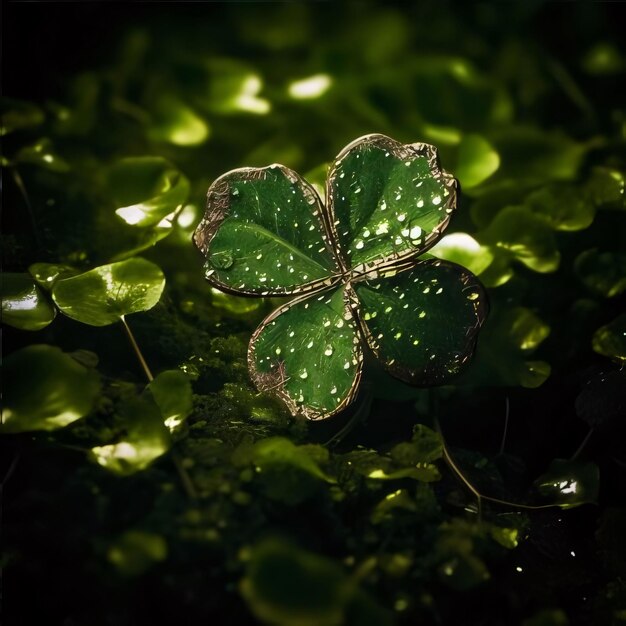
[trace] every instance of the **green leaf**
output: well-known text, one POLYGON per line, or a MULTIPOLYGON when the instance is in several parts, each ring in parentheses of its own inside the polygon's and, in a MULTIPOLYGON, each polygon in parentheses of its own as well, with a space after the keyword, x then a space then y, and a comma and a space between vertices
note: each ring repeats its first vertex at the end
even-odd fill
POLYGON ((163 220, 181 208, 188 198, 190 186, 188 179, 166 160, 160 157, 144 156, 146 157, 131 157, 120 160, 112 166, 108 174, 108 185, 117 207, 116 214, 128 224, 141 227, 157 225, 163 220))
POLYGON ((533 271, 544 273, 556 271, 560 262, 560 256, 553 233, 543 220, 537 217, 523 207, 511 206, 501 211, 481 235, 481 240, 488 244, 506 251, 514 258, 533 271))
POLYGON ((429 251, 430 254, 438 258, 458 264, 467 269, 475 275, 479 275, 487 269, 493 260, 493 255, 489 248, 481 245, 472 237, 466 233, 459 232, 446 235, 439 240, 429 251))
POLYGON ((59 279, 75 275, 79 273, 74 267, 65 264, 47 263, 40 262, 29 266, 29 272, 39 286, 46 291, 50 292, 59 279))
POLYGON ((603 167, 594 168, 591 176, 585 186, 585 191, 592 201, 598 208, 605 209, 609 209, 622 210, 626 209, 626 179, 623 172, 611 168, 603 167))
POLYGON ((601 327, 593 334, 592 345, 594 351, 602 355, 623 363, 626 359, 626 314, 621 314, 610 323, 601 327))
POLYGON ((209 138, 210 128, 207 122, 200 117, 187 105, 177 97, 171 94, 163 93, 152 104, 152 120, 147 133, 151 140, 167 142, 180 146, 196 146, 202 144, 209 138))
POLYGON ((440 169, 436 147, 426 144, 401 144, 383 135, 368 135, 349 144, 338 156, 330 169, 327 185, 327 201, 331 231, 338 243, 348 266, 357 269, 364 264, 379 264, 411 258, 423 252, 435 242, 445 228, 456 205, 456 181, 451 175, 440 169))
POLYGON ((4 136, 15 131, 39 125, 44 121, 44 115, 40 108, 31 103, 10 98, 2 97, 0 100, 0 118, 1 122, 0 131, 0 136, 4 136))
POLYGON ((294 172, 282 166, 274 165, 264 168, 245 168, 229 172, 215 181, 208 192, 207 212, 194 234, 194 241, 206 258, 205 276, 214 286, 241 294, 271 295, 288 294, 311 290, 332 283, 331 274, 339 272, 328 246, 319 198, 311 186, 294 172))
POLYGON ((142 574, 155 564, 163 561, 167 558, 168 548, 166 541, 161 535, 143 531, 131 530, 125 532, 110 545, 107 552, 107 559, 117 570, 121 575, 130 577, 142 574))
POLYGON ((609 298, 615 297, 626 291, 626 253, 618 252, 601 252, 596 248, 585 251, 578 255, 574 264, 575 273, 587 288, 599 295, 609 298))
POLYGON ((169 450, 171 446, 171 440, 169 432, 163 422, 163 418, 158 406, 149 398, 130 398, 122 408, 121 414, 122 420, 125 425, 125 432, 112 443, 92 448, 90 452, 90 458, 98 464, 114 474, 124 476, 132 474, 145 469, 155 460, 169 450))
POLYGON ((572 508, 587 503, 597 503, 600 477, 598 466, 594 463, 573 461, 562 459, 555 459, 550 465, 546 473, 535 481, 535 487, 539 492, 564 509, 572 508))
POLYGON ((166 370, 155 377, 147 386, 161 412, 166 427, 172 432, 178 429, 191 412, 193 407, 191 383, 188 376, 179 370, 166 370))
POLYGON ((554 184, 542 187, 528 195, 524 202, 524 206, 528 208, 533 214, 546 222, 552 229, 564 231, 575 231, 582 230, 590 226, 594 219, 595 213, 595 208, 591 200, 587 197, 574 185, 554 184))
POLYGON ((45 294, 37 285, 28 273, 2 273, 2 322, 19 329, 34 331, 43 329, 53 321, 56 315, 56 310, 52 305, 45 294))
POLYGON ((354 587, 339 565, 331 560, 301 549, 283 540, 277 539, 267 539, 251 549, 245 576, 240 585, 242 596, 257 619, 282 626, 329 626, 343 623, 344 609, 353 592, 354 587))
POLYGON ((32 345, 11 354, 5 359, 3 369, 3 386, 4 392, 0 432, 13 433, 41 430, 49 431, 64 427, 81 418, 89 413, 100 390, 99 377, 94 370, 85 368, 58 348, 46 345, 32 345))
POLYGON ((158 303, 165 284, 165 278, 157 265, 140 258, 134 258, 129 260, 98 267, 77 276, 60 280, 55 284, 52 294, 56 304, 65 315, 83 323, 95 326, 104 326, 117 322, 125 315, 148 310, 158 303))
POLYGON ((330 293, 296 299, 271 313, 257 329, 250 340, 249 363, 252 380, 260 391, 266 391, 282 399, 293 414, 300 414, 310 419, 321 419, 333 415, 349 404, 354 397, 360 380, 363 357, 355 323, 345 299, 345 293, 343 288, 330 293))
POLYGON ((61 174, 70 170, 70 165, 53 151, 51 140, 44 138, 35 143, 21 149, 13 158, 14 163, 25 163, 35 165, 61 174))
POLYGON ((369 347, 390 373, 403 380, 421 385, 440 384, 459 372, 471 356, 478 331, 487 313, 487 299, 482 287, 473 275, 460 267, 443 261, 418 261, 413 270, 356 284, 354 288, 360 302, 359 316, 369 347))
POLYGON ((483 136, 472 134, 464 135, 459 146, 458 160, 455 174, 458 178, 462 188, 471 188, 479 185, 495 173, 500 164, 500 159, 498 153, 490 143, 483 136))

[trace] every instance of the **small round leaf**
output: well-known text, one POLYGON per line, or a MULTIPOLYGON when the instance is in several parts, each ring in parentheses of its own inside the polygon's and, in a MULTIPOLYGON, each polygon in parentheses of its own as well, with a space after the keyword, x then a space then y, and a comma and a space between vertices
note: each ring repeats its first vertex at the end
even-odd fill
POLYGON ((2 322, 19 329, 35 331, 43 329, 52 322, 56 315, 56 310, 43 292, 29 275, 25 273, 3 273, 2 278, 2 322))

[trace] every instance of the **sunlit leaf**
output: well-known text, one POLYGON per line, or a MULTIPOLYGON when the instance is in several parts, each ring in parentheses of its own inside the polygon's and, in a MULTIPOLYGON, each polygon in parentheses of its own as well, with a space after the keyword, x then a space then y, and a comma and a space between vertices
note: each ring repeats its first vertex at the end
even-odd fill
POLYGON ((168 547, 166 541, 161 535, 143 531, 130 530, 125 532, 109 546, 107 553, 107 560, 124 576, 136 576, 142 574, 155 564, 166 559, 168 552, 168 547))
POLYGON ((623 172, 611 168, 603 167, 597 167, 593 169, 592 174, 585 186, 585 191, 591 200, 598 208, 623 210, 626 209, 626 178, 623 172))
POLYGON ((626 253, 616 252, 602 252, 594 248, 580 253, 575 261, 574 268, 577 275, 586 287, 597 294, 609 298, 617 296, 626 291, 626 253))
POLYGON ((340 153, 330 170, 327 186, 327 200, 332 229, 348 264, 354 269, 369 264, 376 264, 413 257, 431 246, 445 228, 456 205, 456 182, 451 175, 440 169, 436 148, 427 144, 402 144, 382 135, 369 135, 353 142, 340 153))
POLYGON ((167 142, 180 146, 194 146, 204 143, 210 135, 210 128, 208 123, 194 112, 189 106, 172 94, 163 93, 152 104, 152 119, 148 131, 148 135, 152 140, 167 142))
POLYGON ((2 273, 2 322, 18 329, 34 331, 43 329, 53 321, 56 315, 56 310, 46 295, 38 286, 30 275, 25 273, 2 273))
POLYGON ((391 449, 390 454, 395 463, 402 465, 428 464, 441 458, 443 454, 443 447, 440 435, 431 429, 421 424, 417 424, 413 430, 412 441, 398 444, 391 449))
POLYGON ((181 208, 187 199, 190 185, 188 179, 170 163, 161 157, 131 157, 120 160, 111 167, 108 177, 108 185, 117 207, 116 214, 128 224, 144 227, 157 225, 164 219, 181 208))
POLYGON ((290 97, 296 100, 306 100, 319 98, 325 94, 332 85, 332 77, 327 74, 317 74, 294 81, 289 84, 287 90, 290 97))
POLYGON ((621 314, 607 325, 603 326, 596 331, 593 336, 592 343, 593 350, 602 355, 623 363, 626 359, 626 314, 621 314))
POLYGON ((353 590, 353 586, 340 567, 331 560, 301 549, 285 541, 277 539, 268 539, 251 549, 245 577, 240 583, 241 592, 252 613, 260 620, 282 626, 328 626, 342 623, 343 612, 353 590))
POLYGON ((194 236, 195 243, 206 257, 205 274, 209 281, 219 287, 239 293, 263 295, 296 293, 331 283, 330 275, 338 270, 327 243, 319 199, 312 188, 294 172, 282 166, 275 165, 260 169, 246 168, 232 171, 216 180, 209 190, 207 211, 194 236))
POLYGON ((117 322, 125 315, 148 310, 158 303, 165 284, 165 278, 157 265, 140 258, 134 258, 129 260, 98 267, 80 275, 60 280, 55 285, 52 293, 55 303, 65 315, 83 323, 95 326, 103 326, 117 322))
POLYGON ((260 391, 268 391, 282 399, 293 414, 301 414, 310 419, 316 419, 334 414, 350 403, 354 396, 360 379, 362 364, 362 352, 355 322, 345 300, 344 289, 338 289, 333 293, 296 300, 276 310, 267 317, 251 338, 249 353, 249 363, 252 380, 260 391))
POLYGON ((470 234, 458 232, 445 235, 429 250, 429 254, 441 259, 455 263, 464 267, 470 271, 475 275, 479 275, 487 269, 493 260, 493 255, 489 248, 480 245, 470 234))
POLYGON ((42 262, 33 264, 28 268, 31 275, 39 286, 46 291, 51 291, 54 285, 59 279, 68 277, 80 273, 75 268, 67 264, 49 263, 42 262))
POLYGON ((212 305, 233 315, 246 315, 256 311, 263 306, 265 301, 260 298, 253 298, 237 296, 212 288, 211 291, 211 301, 212 305))
POLYGON ((148 398, 134 398, 127 401, 122 409, 122 416, 125 426, 125 432, 112 443, 92 448, 90 452, 90 458, 103 467, 117 475, 129 475, 147 468, 151 463, 166 452, 171 446, 170 433, 164 424, 162 414, 155 402, 148 398))
POLYGON ((498 168, 500 164, 500 159, 498 153, 488 141, 483 136, 472 134, 468 134, 463 136, 459 146, 458 159, 455 174, 461 184, 462 188, 470 188, 480 184, 491 176, 498 168))
POLYGON ((191 412, 193 407, 191 383, 188 376, 179 370, 169 370, 162 372, 149 383, 148 388, 161 412, 166 427, 172 432, 178 429, 191 412))
POLYGON ((5 359, 3 367, 3 391, 2 424, 0 432, 12 433, 41 430, 49 431, 67 426, 89 413, 100 390, 99 378, 96 372, 83 366, 56 347, 45 345, 32 345, 11 354, 5 359))
POLYGON ((423 385, 440 384, 458 372, 471 356, 478 331, 486 315, 487 309, 486 295, 475 277, 460 267, 443 261, 419 261, 412 270, 392 276, 384 276, 377 280, 356 283, 354 287, 360 302, 359 315, 370 348, 392 374, 403 380, 423 385))
POLYGON ((522 263, 531 270, 542 273, 553 272, 558 268, 560 261, 560 254, 553 233, 543 220, 535 216, 523 207, 507 207, 499 213, 490 225, 481 235, 481 240, 488 244, 506 251, 514 258, 522 263))
POLYGON ((542 187, 528 195, 523 204, 536 216, 543 220, 553 229, 565 231, 575 231, 584 229, 592 224, 595 214, 595 208, 592 202, 578 188, 571 185, 562 185, 555 184, 542 187))
POLYGON ((555 459, 550 465, 546 473, 535 481, 535 486, 539 493, 545 496, 564 509, 570 508, 588 503, 597 503, 600 476, 598 466, 594 463, 581 462, 562 459, 555 459))
POLYGON ((44 115, 40 108, 30 102, 4 97, 0 98, 0 118, 1 122, 0 131, 0 136, 4 136, 17 130, 28 128, 41 124, 44 120, 44 115))
POLYGON ((70 165, 55 153, 50 140, 45 138, 33 144, 20 149, 13 159, 15 163, 23 163, 35 165, 56 172, 62 173, 70 170, 70 165))

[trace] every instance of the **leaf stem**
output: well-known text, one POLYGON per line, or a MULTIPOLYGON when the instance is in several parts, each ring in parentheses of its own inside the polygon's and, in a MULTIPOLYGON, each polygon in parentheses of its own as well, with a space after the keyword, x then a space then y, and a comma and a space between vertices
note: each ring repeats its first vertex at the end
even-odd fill
POLYGON ((148 365, 144 358, 131 330, 128 324, 125 319, 124 315, 120 316, 120 320, 128 338, 147 378, 149 382, 152 382, 154 378, 148 365))
POLYGON ((592 426, 589 430, 587 434, 577 449, 571 457, 569 461, 575 461, 579 456, 582 451, 586 446, 595 430, 592 426))

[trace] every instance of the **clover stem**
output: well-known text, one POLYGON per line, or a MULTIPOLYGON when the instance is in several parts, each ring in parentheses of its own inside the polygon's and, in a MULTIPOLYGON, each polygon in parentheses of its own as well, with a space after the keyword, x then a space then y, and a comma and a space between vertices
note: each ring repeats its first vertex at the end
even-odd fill
POLYGON ((514 508, 518 508, 528 510, 537 510, 551 508, 559 508, 559 504, 532 505, 522 504, 496 498, 480 493, 465 476, 452 457, 449 451, 438 420, 439 419, 435 418, 435 424, 437 432, 441 435, 443 455, 445 461, 459 479, 477 499, 478 519, 481 520, 482 511, 481 502, 483 500, 514 508))
POLYGON ((131 330, 123 315, 119 317, 128 338, 135 353, 149 382, 151 382, 154 378, 148 365, 144 358, 131 330))
MULTIPOLYGON (((171 457, 180 479, 184 490, 189 498, 194 500, 198 498, 198 495, 194 485, 185 467, 182 459, 177 450, 173 449, 171 453, 171 457)), ((128 338, 147 378, 149 382, 153 381, 154 377, 144 357, 124 316, 122 315, 120 320, 128 338)))
POLYGON ((594 428, 590 428, 587 434, 577 449, 571 457, 569 461, 575 461, 586 446, 592 435, 594 431, 594 428))
POLYGON ((42 243, 31 202, 23 180, 19 172, 15 166, 9 168, 10 169, 13 180, 21 195, 28 214, 35 242, 38 248, 41 248, 42 243))

